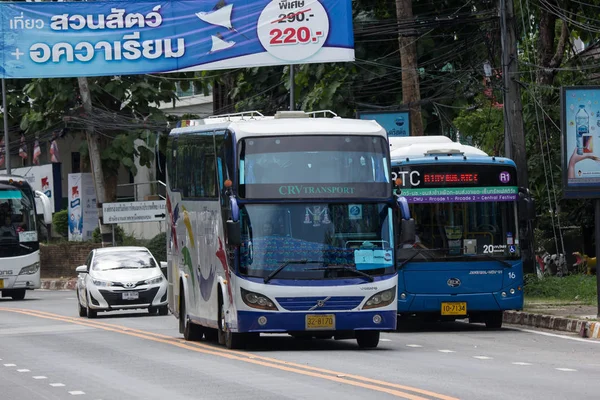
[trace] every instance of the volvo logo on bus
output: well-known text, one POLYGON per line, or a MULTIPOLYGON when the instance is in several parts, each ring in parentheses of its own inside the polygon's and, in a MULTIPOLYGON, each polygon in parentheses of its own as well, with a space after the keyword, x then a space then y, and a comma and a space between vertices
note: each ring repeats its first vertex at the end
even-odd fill
POLYGON ((448 286, 453 287, 459 287, 461 283, 461 281, 457 278, 449 278, 447 282, 448 286))

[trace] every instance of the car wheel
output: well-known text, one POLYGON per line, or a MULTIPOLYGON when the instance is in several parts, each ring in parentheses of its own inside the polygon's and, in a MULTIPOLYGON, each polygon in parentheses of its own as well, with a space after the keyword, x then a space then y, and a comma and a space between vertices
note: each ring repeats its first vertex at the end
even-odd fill
POLYGON ((155 314, 157 312, 157 308, 155 307, 149 307, 148 310, 149 314, 155 314))
POLYGON ((378 345, 380 337, 380 331, 356 331, 356 338, 359 348, 376 348, 378 345))
POLYGON ((80 317, 83 317, 87 316, 87 309, 82 306, 81 303, 79 293, 79 291, 77 291, 77 297, 78 313, 80 317))
POLYGON ((89 307, 89 294, 87 294, 86 297, 86 313, 88 318, 96 318, 97 316, 97 311, 93 310, 89 307))
POLYGON ((167 306, 162 306, 158 308, 158 312, 160 316, 168 315, 169 311, 167 306))
POLYGON ((11 296, 13 300, 22 300, 25 298, 26 290, 24 289, 18 289, 20 290, 15 290, 11 292, 11 296))

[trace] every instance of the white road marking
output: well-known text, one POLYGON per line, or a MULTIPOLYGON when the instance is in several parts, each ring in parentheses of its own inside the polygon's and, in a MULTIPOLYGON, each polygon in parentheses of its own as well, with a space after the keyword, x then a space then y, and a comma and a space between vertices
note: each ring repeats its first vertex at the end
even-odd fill
POLYGON ((472 357, 477 359, 484 360, 489 360, 493 359, 492 357, 484 356, 474 356, 472 357))
POLYGON ((405 346, 413 348, 420 348, 424 347, 422 345, 414 344, 408 344, 405 346))
POLYGON ((565 339, 582 342, 592 344, 600 344, 600 340, 588 339, 557 334, 546 332, 538 331, 527 329, 515 328, 511 327, 511 329, 512 329, 529 333, 537 334, 547 336, 565 339))
POLYGON ((72 395, 83 395, 86 393, 82 391, 69 391, 68 393, 72 395))
POLYGON ((50 386, 55 387, 64 387, 65 385, 66 384, 58 383, 51 383, 50 386))
POLYGON ((48 378, 45 376, 33 376, 33 379, 39 380, 46 379, 48 378))
POLYGON ((16 371, 21 372, 30 372, 30 370, 28 369, 19 369, 16 371))
POLYGON ((15 364, 4 364, 5 367, 14 367, 17 365, 15 364))
POLYGON ((442 349, 437 351, 440 351, 438 352, 447 353, 452 353, 456 352, 452 350, 442 349))
POLYGON ((385 342, 390 342, 393 340, 389 339, 381 338, 380 341, 385 342))
POLYGON ((524 366, 528 366, 533 365, 533 364, 525 362, 514 362, 511 364, 515 365, 524 366))
POLYGON ((557 368, 555 369, 559 371, 570 372, 574 372, 578 371, 576 369, 564 368, 557 368))
POLYGON ((74 300, 78 299, 74 297, 71 297, 67 298, 64 299, 68 300, 74 300))

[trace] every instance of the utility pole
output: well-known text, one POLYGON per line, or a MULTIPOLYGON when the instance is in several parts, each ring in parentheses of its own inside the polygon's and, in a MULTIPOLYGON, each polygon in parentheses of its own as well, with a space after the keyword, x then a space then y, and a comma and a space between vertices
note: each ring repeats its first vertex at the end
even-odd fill
POLYGON ((416 31, 412 26, 414 23, 414 19, 412 7, 412 0, 396 0, 396 9, 399 32, 399 48, 401 60, 402 74, 402 93, 404 105, 409 107, 411 132, 411 136, 423 136, 423 126, 421 114, 420 98, 420 89, 416 45, 417 36, 416 31), (402 24, 409 24, 410 28, 402 28, 402 24))
POLYGON ((505 150, 505 157, 511 158, 515 163, 517 168, 518 182, 520 187, 528 188, 528 176, 522 108, 518 72, 517 49, 513 0, 500 0, 500 17, 502 52, 502 71, 504 87, 504 98, 503 102, 504 118, 505 150))
POLYGON ((290 95, 290 111, 294 111, 295 109, 295 68, 294 64, 290 64, 289 66, 290 76, 290 81, 289 83, 290 87, 289 91, 290 95))
MULTIPOLYGON (((86 128, 86 139, 88 144, 91 169, 97 197, 96 201, 98 212, 98 224, 102 239, 102 246, 107 247, 113 242, 111 230, 107 225, 103 224, 103 210, 102 205, 106 200, 103 171, 100 153, 98 135, 95 134, 93 124, 88 122, 86 128)), ((78 82, 84 109, 88 115, 93 115, 92 104, 87 77, 79 77, 78 82)))
POLYGON ((6 174, 9 175, 11 174, 10 158, 9 145, 8 119, 8 107, 6 91, 6 85, 5 80, 3 77, 1 80, 2 95, 3 115, 3 119, 5 151, 5 158, 6 174))

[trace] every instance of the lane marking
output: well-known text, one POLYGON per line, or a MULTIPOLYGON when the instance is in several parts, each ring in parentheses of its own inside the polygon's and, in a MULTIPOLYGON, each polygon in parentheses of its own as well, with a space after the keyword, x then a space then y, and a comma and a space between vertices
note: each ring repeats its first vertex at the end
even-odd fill
POLYGON ((406 347, 416 348, 420 348, 424 347, 422 345, 414 344, 407 344, 406 347))
POLYGON ((17 372, 22 372, 20 373, 26 372, 30 372, 30 370, 28 369, 17 369, 17 372))
POLYGON ((65 385, 66 384, 58 383, 51 383, 50 386, 55 387, 64 387, 65 385))
POLYGON ((557 334, 546 332, 532 330, 528 329, 516 328, 511 327, 510 329, 529 333, 558 338, 565 339, 582 342, 592 344, 596 344, 596 345, 600 344, 600 341, 591 339, 585 339, 577 337, 573 337, 564 335, 557 334))
POLYGON ((564 368, 555 368, 556 370, 566 372, 574 372, 578 371, 576 369, 564 368))
POLYGON ((524 366, 529 366, 533 365, 533 364, 526 362, 514 362, 511 364, 515 365, 524 366))
POLYGON ((473 356, 473 358, 481 360, 489 360, 493 359, 492 357, 484 356, 473 356))
POLYGON ((72 395, 83 395, 86 393, 82 391, 69 391, 68 393, 72 395))
POLYGON ((40 380, 47 379, 47 377, 45 376, 33 376, 33 379, 40 380))
POLYGON ((455 351, 446 349, 440 349, 442 350, 438 350, 439 352, 444 353, 455 353, 455 351))
POLYGON ((35 317, 66 322, 123 334, 170 345, 185 349, 229 359, 241 361, 266 367, 322 379, 390 394, 394 396, 412 400, 428 400, 422 397, 394 389, 406 390, 442 400, 458 400, 458 398, 404 385, 396 384, 357 375, 348 374, 316 367, 312 367, 295 363, 238 351, 230 350, 203 344, 199 342, 188 342, 180 338, 120 326, 96 321, 84 320, 41 311, 0 307, 0 311, 18 313, 35 317), (338 375, 344 375, 341 379, 338 375))
POLYGON ((391 339, 381 338, 380 337, 380 341, 383 342, 389 342, 393 341, 391 339))
POLYGON ((17 365, 15 364, 4 364, 5 367, 14 367, 17 365))

